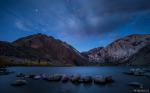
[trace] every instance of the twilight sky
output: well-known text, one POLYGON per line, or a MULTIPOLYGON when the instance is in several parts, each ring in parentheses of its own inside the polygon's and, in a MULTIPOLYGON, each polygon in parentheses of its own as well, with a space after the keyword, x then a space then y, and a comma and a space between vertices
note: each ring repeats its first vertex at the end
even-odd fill
POLYGON ((150 0, 0 0, 0 41, 13 41, 21 37, 22 37, 37 33, 43 33, 64 41, 71 45, 80 51, 86 51, 92 48, 103 46, 107 45, 116 39, 127 35, 134 34, 150 34, 150 0))

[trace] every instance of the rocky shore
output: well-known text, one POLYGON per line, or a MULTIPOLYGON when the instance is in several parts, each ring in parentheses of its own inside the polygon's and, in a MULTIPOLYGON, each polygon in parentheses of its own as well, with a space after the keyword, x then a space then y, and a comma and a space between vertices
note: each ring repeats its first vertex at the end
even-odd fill
POLYGON ((14 86, 19 85, 21 86, 26 84, 20 84, 20 82, 20 81, 24 80, 22 81, 24 82, 21 82, 22 83, 27 83, 25 82, 24 81, 27 77, 28 78, 35 80, 44 80, 50 82, 61 82, 63 83, 70 82, 74 84, 79 84, 83 83, 87 84, 88 83, 92 83, 94 82, 96 84, 106 84, 113 83, 114 81, 112 77, 113 76, 103 76, 99 75, 95 76, 90 76, 86 75, 88 76, 83 76, 79 74, 68 75, 66 74, 50 74, 46 73, 40 74, 32 74, 28 75, 23 73, 20 73, 15 76, 20 78, 22 78, 15 81, 17 82, 15 84, 13 83, 14 86), (19 80, 19 83, 18 81, 19 80))
MULTIPOLYGON (((93 85, 91 84, 105 85, 115 83, 116 80, 117 82, 117 79, 114 79, 114 77, 110 75, 99 75, 101 74, 93 75, 89 75, 73 74, 58 74, 60 73, 54 74, 47 73, 35 74, 29 74, 23 73, 19 73, 15 75, 17 79, 11 82, 10 85, 13 86, 22 86, 30 84, 29 81, 30 80, 36 80, 38 83, 38 80, 42 80, 46 82, 56 82, 69 83, 69 82, 73 84, 89 84, 93 85)), ((149 78, 150 76, 150 69, 140 68, 132 68, 128 70, 125 72, 121 72, 125 75, 137 77, 145 77, 149 78)), ((132 82, 127 82, 127 85, 132 87, 141 88, 145 85, 140 82, 136 81, 130 81, 132 82)), ((11 73, 12 73, 14 72, 7 70, 9 69, 4 68, 0 68, 0 75, 7 75, 11 73)))

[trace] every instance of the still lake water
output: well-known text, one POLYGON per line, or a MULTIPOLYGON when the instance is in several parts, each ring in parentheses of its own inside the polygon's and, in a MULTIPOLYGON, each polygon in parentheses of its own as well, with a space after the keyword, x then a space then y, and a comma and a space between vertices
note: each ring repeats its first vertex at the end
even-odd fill
MULTIPOLYGON (((0 93, 137 93, 132 90, 137 89, 127 85, 129 84, 127 83, 137 81, 144 84, 143 90, 144 89, 150 89, 150 78, 143 76, 129 76, 122 73, 122 72, 127 71, 129 71, 130 68, 136 68, 134 67, 9 67, 11 68, 7 68, 11 71, 15 71, 15 73, 13 74, 2 76, 0 76, 0 93), (59 82, 49 82, 42 80, 25 79, 28 81, 28 84, 24 86, 20 87, 16 87, 10 86, 11 83, 17 79, 19 79, 16 75, 17 73, 21 73, 20 72, 27 74, 39 74, 44 73, 57 74, 66 74, 70 75, 75 74, 81 74, 82 76, 87 75, 95 76, 98 75, 112 75, 115 82, 111 84, 105 85, 95 85, 94 83, 90 85, 82 84, 77 85, 73 84, 70 82, 65 83, 59 82)), ((150 92, 145 92, 148 93, 150 92)))

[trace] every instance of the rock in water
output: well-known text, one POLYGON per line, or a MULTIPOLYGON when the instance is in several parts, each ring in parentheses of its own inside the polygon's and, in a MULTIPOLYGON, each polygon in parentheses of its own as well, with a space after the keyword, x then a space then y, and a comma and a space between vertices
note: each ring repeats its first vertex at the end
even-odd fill
POLYGON ((90 76, 86 76, 82 78, 83 83, 92 83, 92 77, 90 76))
POLYGON ((144 74, 146 77, 150 78, 150 73, 148 72, 144 74))
POLYGON ((53 74, 55 75, 50 75, 45 78, 44 79, 48 81, 60 81, 62 77, 62 75, 60 74, 53 74))
POLYGON ((48 76, 43 79, 49 81, 54 81, 54 79, 53 75, 48 75, 48 76))
POLYGON ((54 74, 53 77, 54 81, 60 81, 62 77, 62 75, 58 74, 54 74))
POLYGON ((127 85, 135 87, 143 88, 143 84, 138 82, 131 82, 127 85))
POLYGON ((15 86, 22 86, 27 84, 27 81, 25 80, 17 80, 10 85, 15 86))
POLYGON ((112 76, 106 76, 105 79, 107 83, 111 83, 115 81, 114 80, 113 81, 112 76))
POLYGON ((34 78, 35 76, 36 75, 33 74, 29 75, 29 78, 34 78))
POLYGON ((104 84, 113 83, 114 81, 112 77, 113 76, 96 76, 98 77, 94 78, 94 82, 97 84, 104 84))
POLYGON ((130 72, 123 72, 124 74, 137 76, 144 76, 145 71, 139 68, 133 69, 133 68, 128 71, 130 72))
POLYGON ((74 83, 80 83, 80 77, 82 77, 78 74, 74 75, 73 75, 71 79, 71 82, 74 83))
POLYGON ((70 78, 66 75, 63 75, 62 78, 62 82, 67 82, 69 79, 70 78))
POLYGON ((24 77, 26 75, 22 73, 20 73, 15 76, 17 77, 24 77))
POLYGON ((43 78, 39 75, 37 75, 32 78, 36 80, 43 78))
POLYGON ((99 84, 106 84, 106 80, 105 77, 101 76, 96 76, 94 79, 94 83, 99 84))

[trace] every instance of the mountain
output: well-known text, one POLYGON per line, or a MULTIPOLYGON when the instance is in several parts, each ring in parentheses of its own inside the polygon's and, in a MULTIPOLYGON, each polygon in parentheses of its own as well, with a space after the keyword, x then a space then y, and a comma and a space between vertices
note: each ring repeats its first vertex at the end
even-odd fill
POLYGON ((128 60, 130 57, 136 53, 145 46, 149 44, 150 44, 150 34, 141 35, 137 34, 133 34, 135 35, 130 35, 123 38, 121 38, 113 42, 104 48, 96 48, 91 50, 87 52, 82 53, 83 55, 84 56, 88 58, 89 60, 90 61, 94 63, 105 64, 112 64, 110 65, 115 64, 115 65, 117 64, 121 64, 128 60))
POLYGON ((73 66, 94 65, 116 65, 120 64, 135 65, 147 65, 149 64, 150 52, 150 34, 141 35, 137 34, 127 36, 123 38, 121 38, 113 42, 107 46, 105 47, 100 47, 92 49, 86 52, 81 53, 79 52, 74 48, 68 44, 60 40, 53 38, 53 37, 42 34, 36 34, 21 38, 13 42, 10 42, 0 41, 0 65, 2 64, 15 65, 25 65, 30 66, 34 65, 51 66, 73 66))
POLYGON ((9 58, 13 59, 13 62, 17 62, 19 65, 19 61, 20 63, 29 62, 27 61, 37 63, 47 62, 47 64, 57 66, 68 66, 83 65, 88 64, 88 60, 87 60, 74 48, 68 44, 64 42, 54 38, 53 37, 42 34, 35 34, 33 35, 21 38, 11 43, 7 42, 0 42, 0 55, 4 58, 6 59, 6 57, 9 58))
POLYGON ((129 58, 126 62, 128 65, 150 65, 150 45, 147 45, 141 49, 136 53, 129 58))

